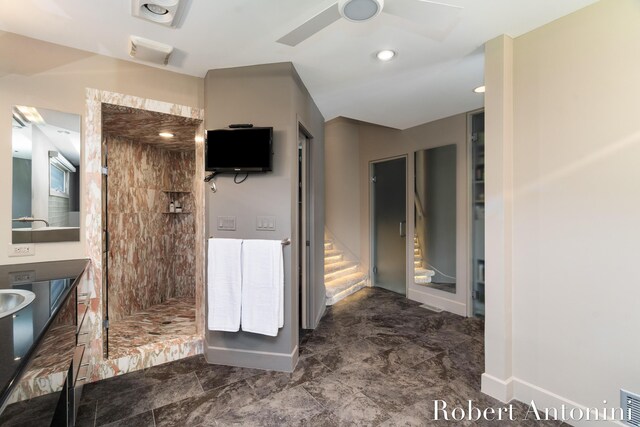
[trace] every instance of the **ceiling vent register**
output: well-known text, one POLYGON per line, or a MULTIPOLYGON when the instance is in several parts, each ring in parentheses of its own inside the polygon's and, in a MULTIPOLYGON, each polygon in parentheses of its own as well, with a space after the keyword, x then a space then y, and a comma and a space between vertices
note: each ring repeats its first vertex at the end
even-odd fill
POLYGON ((621 395, 621 407, 624 413, 624 424, 635 427, 640 427, 640 396, 636 394, 631 393, 625 390, 621 390, 620 397, 621 395))
POLYGON ((131 57, 140 60, 154 63, 162 65, 167 65, 171 54, 174 48, 172 46, 160 43, 155 41, 132 35, 129 41, 129 53, 131 57))

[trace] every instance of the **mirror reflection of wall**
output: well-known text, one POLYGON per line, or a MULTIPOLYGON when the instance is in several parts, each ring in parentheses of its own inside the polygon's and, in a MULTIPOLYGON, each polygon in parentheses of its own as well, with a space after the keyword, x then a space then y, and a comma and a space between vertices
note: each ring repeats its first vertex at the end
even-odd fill
POLYGON ((12 195, 12 243, 36 243, 60 241, 78 241, 80 221, 80 116, 46 109, 23 106, 15 106, 13 110, 12 125, 13 174, 12 195))
POLYGON ((414 265, 415 283, 447 292, 456 293, 456 144, 418 151, 415 154, 415 208, 414 265))

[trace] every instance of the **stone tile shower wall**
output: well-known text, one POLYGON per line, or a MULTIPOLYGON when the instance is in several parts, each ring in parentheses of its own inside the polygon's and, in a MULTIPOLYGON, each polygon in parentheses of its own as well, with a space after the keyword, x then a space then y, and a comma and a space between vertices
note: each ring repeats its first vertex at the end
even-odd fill
POLYGON ((86 244, 87 254, 91 260, 91 265, 84 277, 82 287, 90 296, 90 303, 86 321, 90 327, 89 346, 89 374, 90 382, 161 364, 202 353, 203 349, 203 336, 205 329, 205 293, 204 288, 205 266, 205 184, 201 178, 205 176, 204 165, 204 110, 197 108, 174 104, 91 88, 86 88, 86 106, 84 118, 83 149, 84 169, 82 183, 82 193, 85 197, 85 205, 83 213, 86 236, 86 244), (103 195, 102 168, 102 145, 105 141, 102 122, 103 116, 103 109, 106 104, 140 109, 198 120, 195 141, 196 158, 195 162, 196 172, 192 178, 192 186, 194 193, 196 234, 195 253, 195 280, 196 336, 160 342, 140 349, 138 353, 118 360, 105 359, 105 338, 103 326, 106 314, 104 304, 105 292, 103 280, 106 272, 102 254, 104 238, 102 200, 103 195))
POLYGON ((194 199, 192 193, 183 193, 178 196, 185 214, 168 214, 172 194, 165 191, 192 191, 193 177, 195 173, 195 151, 185 152, 171 151, 154 146, 118 137, 106 135, 109 171, 108 180, 107 205, 109 240, 108 284, 109 290, 109 316, 111 320, 117 320, 175 297, 195 297, 195 232, 194 199))

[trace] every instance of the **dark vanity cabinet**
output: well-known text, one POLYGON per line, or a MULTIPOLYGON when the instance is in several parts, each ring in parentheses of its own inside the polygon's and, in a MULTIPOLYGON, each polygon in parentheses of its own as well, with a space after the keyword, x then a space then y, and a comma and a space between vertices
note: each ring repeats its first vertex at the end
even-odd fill
POLYGON ((88 373, 89 326, 86 320, 90 298, 87 281, 83 276, 88 263, 86 259, 0 267, 1 288, 11 290, 17 289, 33 293, 35 297, 30 304, 13 314, 0 319, 0 338, 5 344, 0 351, 0 375, 1 399, 0 426, 74 426, 81 390, 88 373))

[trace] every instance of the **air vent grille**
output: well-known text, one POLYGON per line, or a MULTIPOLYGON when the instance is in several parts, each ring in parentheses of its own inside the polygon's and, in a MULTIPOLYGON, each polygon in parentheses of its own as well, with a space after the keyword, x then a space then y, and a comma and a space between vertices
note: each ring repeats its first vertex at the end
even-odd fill
POLYGON ((132 35, 130 38, 130 56, 136 59, 163 65, 167 65, 170 57, 173 51, 173 47, 169 45, 164 44, 151 40, 132 35))
POLYGON ((635 427, 640 427, 640 395, 633 394, 625 390, 621 390, 621 407, 624 413, 624 420, 625 424, 635 427))

